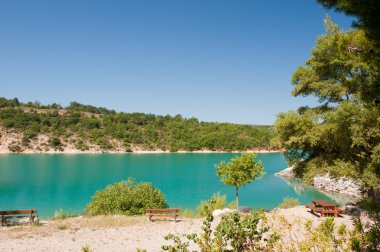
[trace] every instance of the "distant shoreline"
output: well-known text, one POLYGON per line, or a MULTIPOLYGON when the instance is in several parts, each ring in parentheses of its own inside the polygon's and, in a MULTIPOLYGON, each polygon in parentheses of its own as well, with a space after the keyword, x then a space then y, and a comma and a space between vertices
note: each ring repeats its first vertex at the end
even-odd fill
POLYGON ((214 153, 256 153, 260 154, 269 153, 283 153, 285 150, 268 150, 260 149, 240 151, 218 151, 206 150, 188 151, 180 150, 176 152, 165 151, 161 150, 135 150, 131 152, 119 151, 92 151, 94 150, 86 151, 76 150, 72 149, 68 150, 58 151, 51 150, 47 151, 42 151, 28 150, 21 152, 12 152, 8 150, 0 149, 0 154, 166 154, 177 153, 181 154, 186 153, 207 154, 214 153))

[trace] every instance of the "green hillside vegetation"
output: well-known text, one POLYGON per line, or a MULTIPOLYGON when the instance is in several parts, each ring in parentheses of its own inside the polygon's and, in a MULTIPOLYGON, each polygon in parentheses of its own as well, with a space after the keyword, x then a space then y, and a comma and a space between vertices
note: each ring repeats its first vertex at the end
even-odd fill
POLYGON ((64 108, 58 104, 43 105, 37 102, 20 103, 17 98, 12 99, 0 98, 0 126, 8 130, 12 130, 23 133, 22 144, 11 146, 13 151, 18 152, 25 148, 41 133, 49 136, 49 147, 59 150, 67 139, 71 139, 72 143, 76 148, 84 151, 88 149, 90 144, 98 146, 101 150, 108 151, 115 149, 114 142, 118 141, 127 152, 132 151, 132 147, 138 147, 144 150, 169 150, 174 152, 179 150, 192 151, 205 149, 222 151, 243 150, 255 148, 269 148, 269 144, 274 135, 274 130, 272 126, 263 126, 241 125, 226 123, 201 122, 194 118, 187 119, 180 115, 172 116, 168 115, 164 116, 140 113, 129 113, 117 112, 104 108, 72 102, 69 106, 64 108))
POLYGON ((377 58, 372 57, 376 46, 366 35, 362 29, 354 29, 344 32, 327 17, 326 21, 326 33, 318 38, 311 57, 306 61, 305 65, 298 68, 293 75, 292 83, 294 87, 293 96, 315 96, 319 101, 320 105, 314 108, 302 107, 295 111, 279 114, 275 126, 278 136, 274 141, 278 146, 287 149, 286 156, 290 164, 295 164, 297 174, 309 181, 316 175, 327 172, 336 177, 346 176, 359 180, 365 188, 380 189, 380 110, 373 92, 375 88, 379 87, 379 67, 377 58))

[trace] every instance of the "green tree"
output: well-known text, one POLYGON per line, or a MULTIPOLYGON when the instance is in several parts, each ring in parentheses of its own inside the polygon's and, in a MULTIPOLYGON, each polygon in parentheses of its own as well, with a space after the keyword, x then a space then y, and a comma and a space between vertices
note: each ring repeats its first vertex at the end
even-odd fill
POLYGON ((370 87, 376 86, 376 81, 378 74, 378 66, 368 59, 368 53, 374 45, 366 36, 364 31, 359 29, 343 32, 326 16, 326 33, 318 38, 310 58, 294 72, 292 80, 294 96, 314 96, 319 99, 320 105, 314 108, 302 107, 297 111, 279 114, 275 124, 277 136, 273 141, 278 147, 287 148, 286 157, 290 164, 295 164, 297 174, 306 178, 310 178, 316 174, 329 172, 338 176, 349 176, 355 179, 362 178, 363 186, 379 188, 380 176, 380 158, 380 110, 367 100, 369 94, 374 90, 370 87), (353 45, 361 50, 354 51, 348 48, 353 45))
MULTIPOLYGON (((351 50, 356 50, 362 54, 366 54, 365 61, 370 64, 378 67, 380 64, 380 31, 379 27, 380 21, 380 1, 376 0, 364 0, 360 1, 344 0, 316 0, 325 7, 334 9, 339 12, 343 12, 354 17, 353 26, 359 28, 364 31, 366 37, 371 43, 370 48, 363 48, 358 44, 350 44, 351 50)), ((377 69, 377 74, 375 77, 365 88, 367 92, 361 94, 364 102, 374 104, 380 110, 380 74, 377 69)))
POLYGON ((239 191, 239 187, 245 184, 252 182, 255 178, 259 177, 264 176, 263 167, 261 161, 257 162, 253 159, 257 156, 255 153, 244 153, 239 156, 232 158, 229 163, 222 161, 219 165, 215 165, 217 171, 217 175, 221 178, 221 180, 225 185, 230 186, 234 186, 236 193, 236 207, 238 210, 239 204, 239 196, 238 198, 239 191))

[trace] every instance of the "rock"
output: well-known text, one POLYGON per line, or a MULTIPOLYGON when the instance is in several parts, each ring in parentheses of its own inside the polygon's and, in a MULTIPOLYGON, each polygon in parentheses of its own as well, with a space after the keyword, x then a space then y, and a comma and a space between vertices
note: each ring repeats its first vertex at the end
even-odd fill
POLYGON ((295 176, 294 170, 294 166, 291 166, 279 172, 274 174, 274 175, 284 177, 288 177, 290 178, 295 176))
POLYGON ((250 208, 245 206, 241 206, 238 208, 238 212, 244 213, 248 213, 252 211, 252 208, 250 208))
POLYGON ((352 179, 351 179, 344 177, 338 179, 330 176, 329 174, 324 174, 326 175, 318 176, 314 177, 313 180, 312 185, 316 187, 317 188, 327 191, 335 192, 352 196, 357 197, 362 197, 362 191, 360 185, 352 179))
POLYGON ((226 209, 219 209, 213 210, 215 211, 211 214, 215 217, 229 213, 235 211, 228 208, 224 208, 226 209))
POLYGON ((26 218, 22 218, 17 222, 20 224, 29 224, 30 222, 29 217, 24 217, 26 218))

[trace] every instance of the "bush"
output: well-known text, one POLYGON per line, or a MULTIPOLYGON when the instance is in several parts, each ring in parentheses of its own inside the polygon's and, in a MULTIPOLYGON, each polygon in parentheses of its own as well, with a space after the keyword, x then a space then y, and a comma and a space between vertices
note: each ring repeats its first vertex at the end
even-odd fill
POLYGON ((15 152, 18 153, 22 151, 22 148, 20 146, 16 145, 9 145, 8 148, 11 152, 15 152))
POLYGON ((199 234, 184 234, 183 238, 179 236, 171 234, 164 237, 166 241, 171 241, 173 245, 164 245, 160 247, 165 251, 182 252, 190 252, 189 246, 191 241, 200 247, 200 251, 236 251, 240 252, 247 251, 272 251, 274 244, 279 240, 279 235, 270 231, 264 211, 253 211, 248 214, 242 216, 235 212, 234 212, 222 217, 221 221, 214 230, 211 228, 214 218, 206 205, 205 210, 205 215, 206 217, 203 222, 202 229, 203 232, 199 234))
POLYGON ((103 190, 98 190, 92 198, 92 202, 87 205, 85 209, 85 214, 90 215, 104 215, 113 214, 136 215, 140 215, 144 214, 144 210, 150 208, 168 208, 168 205, 165 200, 163 193, 159 190, 153 187, 151 183, 143 182, 138 183, 134 178, 128 178, 128 180, 109 185, 103 190))
POLYGON ((286 196, 283 200, 283 202, 277 207, 284 209, 290 208, 300 205, 300 203, 298 199, 287 197, 286 196))
POLYGON ((54 215, 53 220, 61 220, 69 218, 75 217, 79 216, 76 214, 72 214, 64 212, 61 208, 60 211, 55 211, 54 215))
POLYGON ((51 147, 59 147, 61 144, 61 140, 57 137, 53 137, 49 139, 49 144, 50 142, 51 147))
POLYGON ((182 209, 180 214, 182 217, 189 218, 194 218, 198 217, 197 211, 196 213, 194 210, 190 209, 184 209, 182 212, 182 209))
POLYGON ((208 210, 212 212, 217 209, 232 208, 234 208, 234 202, 227 204, 226 195, 220 195, 220 192, 216 192, 218 193, 214 193, 212 197, 206 201, 201 201, 199 205, 197 206, 196 211, 198 216, 202 217, 206 216, 206 210, 205 212, 206 206, 208 210))

